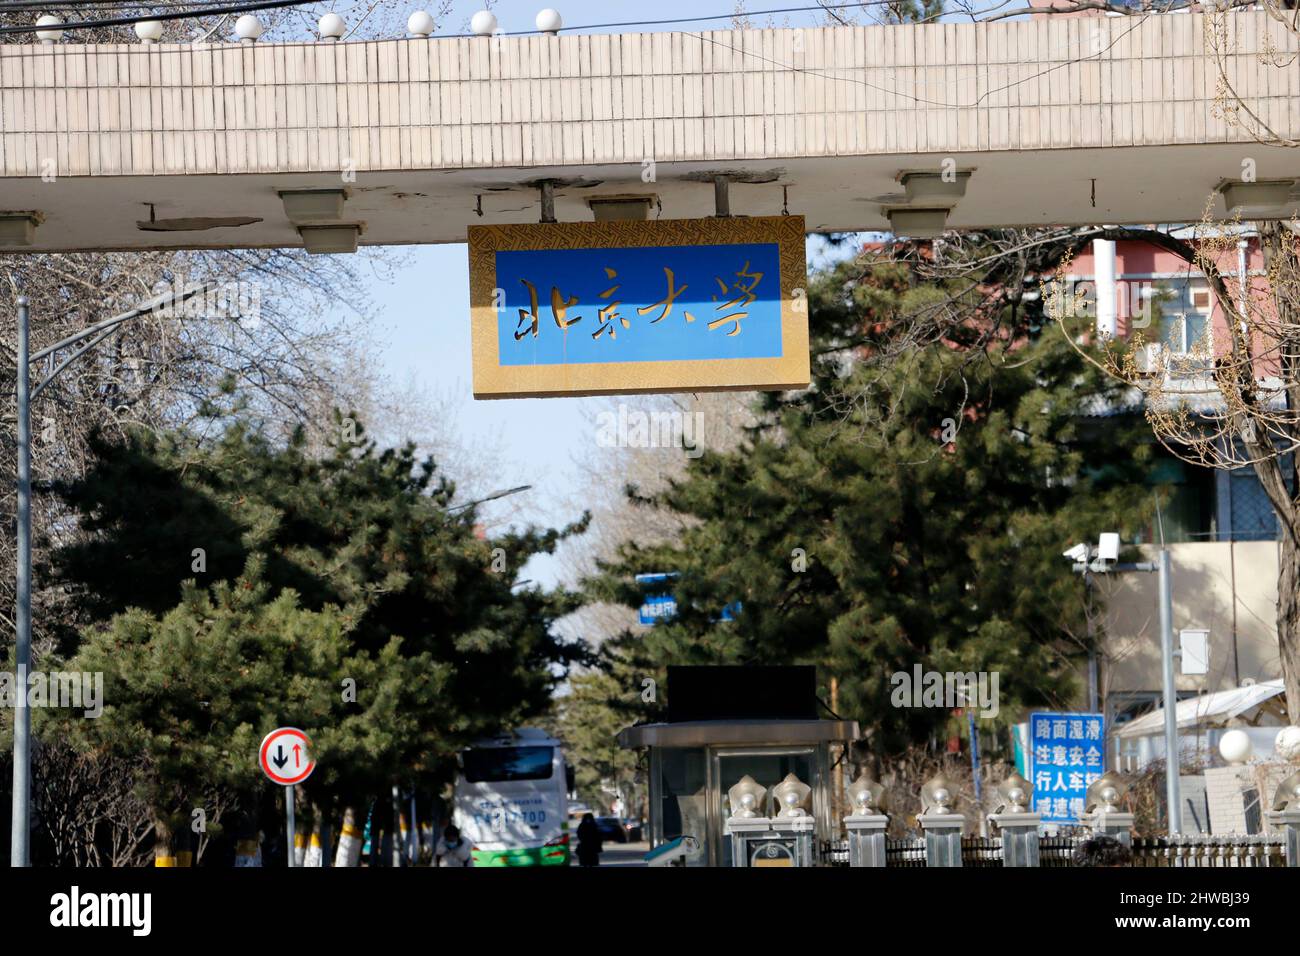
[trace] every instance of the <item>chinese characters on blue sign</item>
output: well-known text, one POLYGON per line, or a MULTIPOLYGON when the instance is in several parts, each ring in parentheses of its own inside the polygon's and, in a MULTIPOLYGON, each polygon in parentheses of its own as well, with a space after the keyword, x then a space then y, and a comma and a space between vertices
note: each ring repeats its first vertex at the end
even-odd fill
POLYGON ((809 378, 804 237, 802 217, 757 217, 749 219, 716 219, 632 222, 571 223, 472 227, 469 234, 475 391, 477 397, 499 397, 806 387, 809 378))
POLYGON ((497 252, 496 279, 504 293, 498 329, 499 362, 506 366, 734 358, 773 358, 782 355, 779 249, 775 243, 734 245, 497 252))
POLYGON ((1040 814, 1043 822, 1076 824, 1083 813, 1087 787, 1104 773, 1105 751, 1104 716, 1100 714, 1078 713, 1032 713, 1029 727, 1034 791, 1033 809, 1040 814))
MULTIPOLYGON (((670 589, 670 581, 679 575, 675 572, 670 573, 637 574, 635 582, 647 592, 639 609, 638 620, 641 625, 650 626, 672 619, 677 613, 677 599, 670 589)), ((735 601, 724 606, 715 620, 723 622, 733 622, 744 606, 741 601, 735 601)))
MULTIPOLYGON (((639 609, 638 620, 642 626, 651 626, 662 620, 675 616, 677 608, 675 596, 668 591, 661 593, 648 593, 639 609)), ((677 574, 654 573, 637 575, 635 580, 638 585, 645 586, 668 581, 677 574)), ((665 583, 663 587, 672 587, 665 583)))

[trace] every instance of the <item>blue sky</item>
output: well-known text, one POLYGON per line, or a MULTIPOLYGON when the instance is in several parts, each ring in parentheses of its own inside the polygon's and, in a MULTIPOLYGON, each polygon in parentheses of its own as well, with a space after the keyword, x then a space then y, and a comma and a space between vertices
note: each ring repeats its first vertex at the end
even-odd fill
MULTIPOLYGON (((570 489, 591 478, 576 464, 595 440, 594 416, 598 406, 591 400, 560 398, 474 401, 472 393, 467 251, 462 244, 406 248, 409 263, 390 280, 370 281, 375 337, 381 345, 382 369, 394 383, 416 382, 442 398, 456 418, 453 430, 465 441, 479 435, 485 446, 500 451, 500 467, 490 490, 532 483, 535 488, 514 500, 525 520, 555 526, 577 517, 566 506, 570 489)), ((725 13, 734 7, 734 0, 661 0, 654 4, 597 2, 593 0, 549 0, 573 26, 609 21, 725 13)), ((535 13, 549 3, 540 0, 502 0, 493 7, 504 31, 532 29, 535 13)), ((547 586, 554 584, 559 571, 552 561, 537 560, 524 575, 547 586)), ((472 2, 459 4, 442 32, 458 31, 461 20, 479 7, 472 2)), ((805 4, 808 0, 754 0, 746 5, 753 10, 805 4)), ((790 14, 790 25, 815 24, 814 14, 790 14)), ((456 461, 440 462, 454 479, 457 471, 456 461)))

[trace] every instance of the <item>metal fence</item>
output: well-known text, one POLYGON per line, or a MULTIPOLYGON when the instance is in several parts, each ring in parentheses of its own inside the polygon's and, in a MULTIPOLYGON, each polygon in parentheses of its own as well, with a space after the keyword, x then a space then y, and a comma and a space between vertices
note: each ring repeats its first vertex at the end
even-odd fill
MULTIPOLYGON (((1135 838, 1132 842, 1132 867, 1286 867, 1284 838, 1280 836, 1253 835, 1249 836, 1188 836, 1169 838, 1135 838)), ((1003 867, 1002 837, 967 836, 961 839, 963 868, 1003 867)), ((1040 867, 1074 867, 1074 851, 1088 837, 1080 835, 1042 837, 1039 841, 1040 867)), ((890 838, 885 841, 887 866, 921 868, 927 867, 925 841, 921 838, 890 838)), ((823 844, 823 864, 834 866, 849 866, 849 845, 846 839, 823 844)))
POLYGON ((1133 841, 1134 866, 1151 867, 1281 867, 1286 865, 1284 840, 1280 837, 1253 836, 1193 836, 1169 838, 1137 839, 1133 841))
POLYGON ((908 867, 926 867, 926 857, 924 840, 912 839, 886 839, 886 854, 887 866, 908 867))
POLYGON ((1039 838, 1039 846, 1040 866, 1049 868, 1070 867, 1074 866, 1073 857, 1075 848, 1087 838, 1086 836, 1055 836, 1039 838))

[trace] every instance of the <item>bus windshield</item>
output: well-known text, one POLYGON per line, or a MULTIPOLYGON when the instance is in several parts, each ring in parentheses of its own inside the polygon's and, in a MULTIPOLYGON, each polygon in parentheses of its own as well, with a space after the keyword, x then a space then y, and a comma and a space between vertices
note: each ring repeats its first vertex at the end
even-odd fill
POLYGON ((463 779, 472 783, 536 780, 550 779, 552 773, 553 748, 549 746, 521 746, 517 747, 489 747, 466 750, 463 754, 463 779))

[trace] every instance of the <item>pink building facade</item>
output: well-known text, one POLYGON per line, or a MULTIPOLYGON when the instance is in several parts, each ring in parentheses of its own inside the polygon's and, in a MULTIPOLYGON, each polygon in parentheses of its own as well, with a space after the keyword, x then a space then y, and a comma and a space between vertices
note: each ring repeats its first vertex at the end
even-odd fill
MULTIPOLYGON (((1097 292, 1098 331, 1104 331, 1107 297, 1112 303, 1113 326, 1108 334, 1127 339, 1133 331, 1142 330, 1146 341, 1165 341, 1174 353, 1190 353, 1198 343, 1218 354, 1226 350, 1229 340, 1225 316, 1216 304, 1202 273, 1174 254, 1147 243, 1124 241, 1095 244, 1078 255, 1070 265, 1068 281, 1092 283, 1097 292), (1107 246, 1113 249, 1114 294, 1108 297, 1104 295, 1107 246)), ((1218 266, 1230 290, 1238 291, 1243 266, 1252 286, 1264 283, 1264 262, 1257 238, 1244 234, 1233 247, 1216 257, 1218 266)), ((1251 311, 1263 306, 1258 296, 1252 295, 1251 311)))

